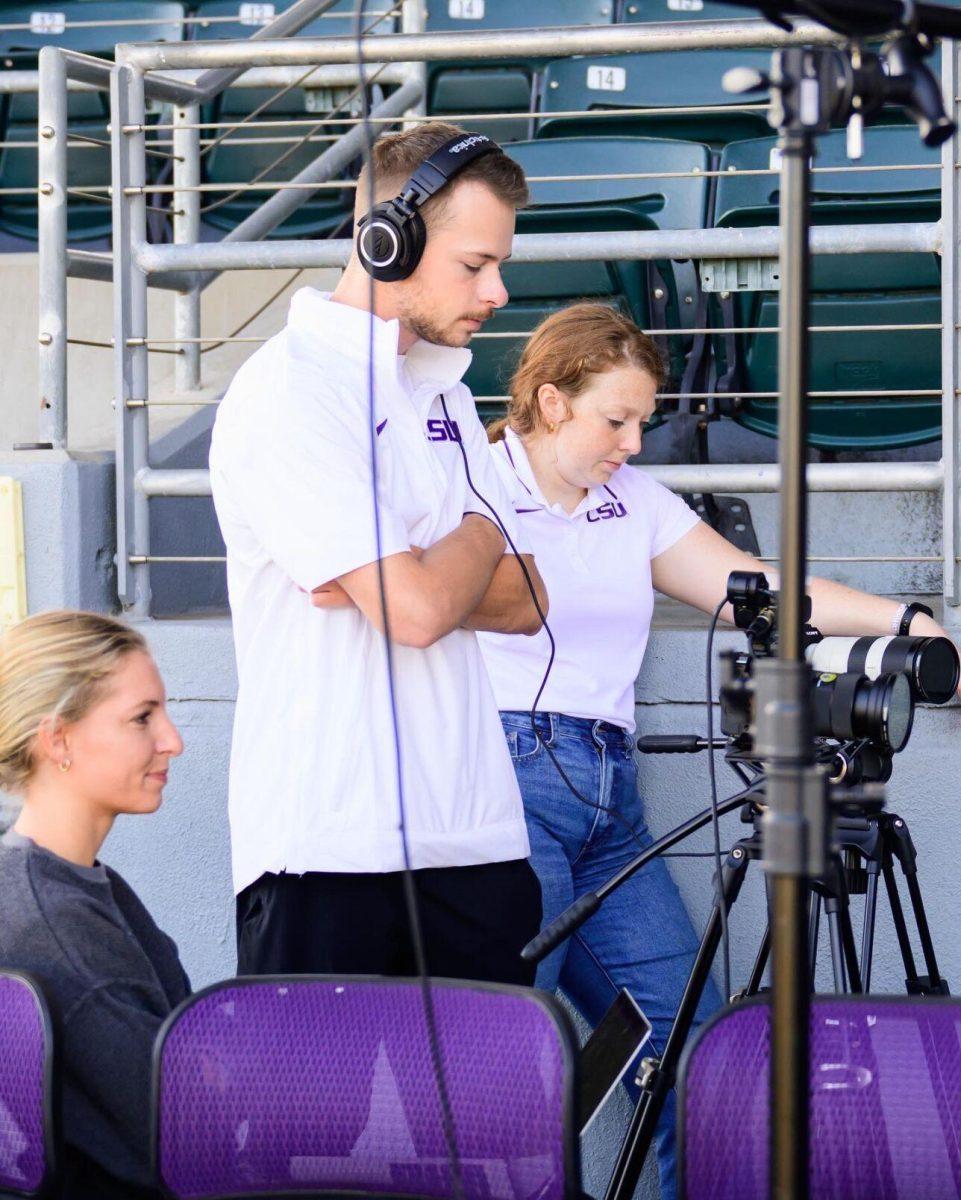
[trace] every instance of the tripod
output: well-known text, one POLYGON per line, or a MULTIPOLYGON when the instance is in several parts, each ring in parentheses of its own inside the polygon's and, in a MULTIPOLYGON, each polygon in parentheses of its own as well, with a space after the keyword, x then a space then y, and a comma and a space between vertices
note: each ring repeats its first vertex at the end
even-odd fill
MULTIPOLYGON (((808 986, 813 991, 821 913, 829 927, 834 988, 839 992, 866 992, 870 983, 880 878, 884 880, 905 973, 908 994, 949 994, 947 984, 940 975, 917 875, 917 856, 906 822, 897 815, 870 811, 874 802, 845 798, 844 810, 834 822, 835 843, 823 873, 810 881, 808 908, 809 961, 808 986), (894 865, 901 866, 928 974, 918 975, 894 865), (851 894, 865 894, 863 930, 859 957, 848 902, 851 894)), ((721 939, 721 903, 729 912, 740 893, 750 863, 763 857, 760 823, 764 809, 755 790, 725 800, 721 812, 743 805, 742 820, 753 825, 751 834, 735 842, 722 865, 720 894, 714 903, 671 1030, 660 1059, 644 1058, 638 1080, 642 1093, 616 1162, 604 1200, 631 1200, 668 1094, 676 1081, 678 1067, 721 939)), ((760 993, 771 946, 770 921, 764 932, 746 987, 731 1000, 760 993)), ((653 845, 642 858, 645 862, 711 818, 708 811, 653 845)))

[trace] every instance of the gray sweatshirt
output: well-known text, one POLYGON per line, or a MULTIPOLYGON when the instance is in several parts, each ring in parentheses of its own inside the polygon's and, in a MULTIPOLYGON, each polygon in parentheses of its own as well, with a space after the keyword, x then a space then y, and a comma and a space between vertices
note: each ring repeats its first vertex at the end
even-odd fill
POLYGON ((161 1023, 190 990, 173 941, 159 930, 145 908, 119 874, 99 863, 88 868, 64 860, 11 830, 0 841, 0 967, 22 969, 38 977, 50 1002, 56 1030, 60 1038, 63 1085, 63 1124, 65 1140, 117 1179, 143 1187, 152 1183, 149 1164, 149 1107, 152 1046, 161 1023))

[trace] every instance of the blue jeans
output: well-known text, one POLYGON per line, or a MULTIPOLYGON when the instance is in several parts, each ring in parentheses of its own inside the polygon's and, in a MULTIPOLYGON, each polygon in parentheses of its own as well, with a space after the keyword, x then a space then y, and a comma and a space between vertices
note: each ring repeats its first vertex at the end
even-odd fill
MULTIPOLYGON (((652 842, 638 792, 632 737, 612 724, 554 714, 537 714, 537 728, 580 794, 597 808, 587 806, 573 795, 533 733, 529 713, 500 713, 523 799, 531 844, 531 862, 540 880, 545 926, 580 895, 601 885, 652 842)), ((662 858, 656 858, 611 894, 596 914, 538 967, 537 986, 551 992, 559 987, 592 1027, 597 1025, 619 990, 627 988, 650 1020, 653 1030, 646 1054, 661 1054, 700 941, 662 858)), ((676 1200, 675 1096, 672 1091, 657 1129, 656 1145, 662 1200, 676 1200)), ((720 996, 709 981, 698 1010, 699 1022, 720 1005, 720 996)), ((638 1097, 633 1066, 625 1078, 633 1101, 638 1097)))

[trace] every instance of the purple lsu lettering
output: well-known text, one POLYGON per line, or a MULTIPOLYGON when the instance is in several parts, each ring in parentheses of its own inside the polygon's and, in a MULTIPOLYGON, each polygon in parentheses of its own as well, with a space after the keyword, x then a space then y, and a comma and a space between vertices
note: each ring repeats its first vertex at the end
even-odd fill
POLYGON ((457 443, 462 441, 458 424, 456 420, 438 419, 427 420, 427 439, 433 442, 441 442, 448 441, 457 443))
POLYGON ((627 516, 627 510, 622 502, 618 501, 613 503, 608 502, 587 513, 587 520, 592 523, 597 521, 621 518, 627 516))

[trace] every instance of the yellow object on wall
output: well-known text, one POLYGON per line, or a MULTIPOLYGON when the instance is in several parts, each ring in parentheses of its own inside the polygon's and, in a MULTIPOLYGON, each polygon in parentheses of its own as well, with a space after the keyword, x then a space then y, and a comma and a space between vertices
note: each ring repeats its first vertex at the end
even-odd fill
POLYGON ((13 624, 27 616, 27 610, 23 516, 21 482, 12 478, 0 476, 0 628, 13 624))

